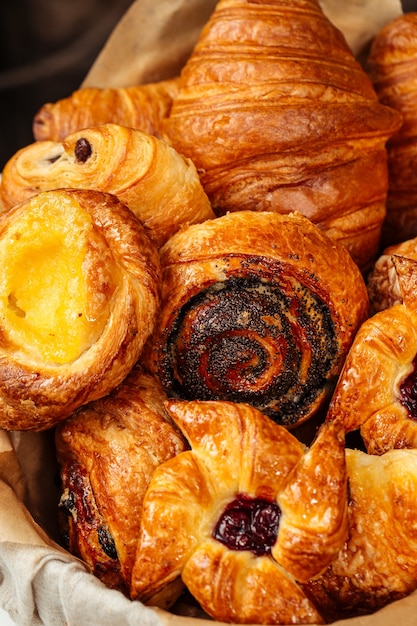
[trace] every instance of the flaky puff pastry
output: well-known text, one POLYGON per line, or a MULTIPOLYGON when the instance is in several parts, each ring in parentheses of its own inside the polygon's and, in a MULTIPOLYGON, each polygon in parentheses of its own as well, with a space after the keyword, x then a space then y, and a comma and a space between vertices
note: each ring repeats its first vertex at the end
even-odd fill
POLYGON ((364 322, 357 334, 345 362, 330 405, 327 419, 342 419, 347 432, 359 430, 369 453, 381 454, 393 448, 417 448, 417 408, 415 390, 416 383, 417 309, 417 262, 404 257, 394 256, 392 258, 397 274, 402 297, 402 303, 394 305, 377 313, 364 322))
POLYGON ((405 257, 412 260, 417 261, 417 238, 413 238, 397 244, 387 247, 376 261, 374 266, 367 279, 367 286, 372 312, 377 312, 403 302, 400 284, 394 261, 395 256, 405 257))
POLYGON ((358 450, 346 449, 346 460, 349 488, 349 530, 346 542, 325 573, 303 585, 303 589, 328 622, 371 613, 392 602, 406 596, 417 588, 417 450, 391 450, 381 456, 370 455, 358 450))
POLYGON ((35 142, 17 151, 5 165, 0 186, 0 194, 4 206, 10 207, 41 191, 65 187, 73 187, 98 190, 116 195, 146 226, 158 246, 162 245, 182 224, 195 223, 215 216, 192 161, 184 158, 162 140, 141 131, 116 124, 107 124, 73 133, 61 142, 35 142))
POLYGON ((378 252, 388 184, 386 141, 400 126, 400 114, 379 102, 369 78, 354 57, 343 36, 324 14, 316 0, 256 0, 219 0, 181 74, 180 88, 169 115, 162 123, 164 135, 178 151, 192 159, 200 173, 202 182, 217 214, 244 209, 285 213, 298 210, 347 247, 361 269, 369 266, 378 252))
POLYGON ((160 124, 162 119, 167 116, 172 105, 173 97, 178 93, 179 79, 174 78, 168 80, 122 88, 102 88, 84 87, 75 91, 69 96, 54 102, 45 103, 34 116, 33 125, 33 134, 36 141, 62 141, 70 134, 86 128, 108 123, 114 123, 138 129, 156 136, 160 136, 160 124))
POLYGON ((162 302, 154 332, 143 353, 147 367, 159 377, 168 395, 190 400, 225 400, 249 403, 287 427, 298 426, 317 413, 324 405, 330 395, 356 331, 368 314, 368 296, 361 273, 344 247, 327 236, 301 214, 283 215, 271 212, 238 211, 184 229, 170 239, 160 251, 163 270, 162 302))
POLYGON ((191 450, 181 453, 155 470, 143 501, 142 521, 132 581, 132 596, 145 602, 156 592, 180 577, 206 613, 218 621, 265 624, 323 623, 319 613, 302 590, 298 581, 305 581, 323 571, 342 547, 347 533, 347 498, 343 431, 336 423, 325 424, 310 448, 305 447, 291 433, 248 405, 225 402, 190 402, 173 400, 166 403, 170 414, 190 443, 191 450))
POLYGON ((137 218, 114 196, 95 191, 69 189, 44 192, 33 197, 0 216, 0 395, 0 427, 11 430, 41 430, 52 426, 69 415, 81 405, 106 395, 123 380, 136 362, 153 328, 160 297, 160 266, 158 250, 137 218))
MULTIPOLYGON (((187 448, 185 440, 173 424, 163 404, 166 398, 158 381, 136 366, 121 384, 106 397, 81 407, 57 427, 55 435, 57 457, 60 470, 62 495, 59 509, 65 514, 63 528, 68 533, 67 548, 86 562, 97 577, 110 588, 118 589, 129 597, 131 575, 139 532, 143 497, 153 472, 157 466, 187 448)), ((175 601, 179 585, 166 594, 167 600, 175 601)))
POLYGON ((387 143, 389 174, 389 185, 387 201, 387 215, 383 228, 383 242, 385 246, 403 241, 417 236, 417 62, 417 12, 410 12, 402 15, 388 23, 374 38, 367 61, 367 69, 381 102, 400 112, 402 119, 402 126, 387 143))

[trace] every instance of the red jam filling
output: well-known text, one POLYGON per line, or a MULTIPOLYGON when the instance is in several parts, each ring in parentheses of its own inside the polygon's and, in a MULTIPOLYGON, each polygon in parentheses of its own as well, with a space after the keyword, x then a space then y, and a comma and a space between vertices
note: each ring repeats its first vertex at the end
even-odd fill
POLYGON ((257 556, 269 554, 277 538, 281 511, 277 503, 258 498, 252 498, 244 494, 239 494, 233 501, 228 504, 219 519, 213 531, 213 537, 231 550, 249 550, 257 556))

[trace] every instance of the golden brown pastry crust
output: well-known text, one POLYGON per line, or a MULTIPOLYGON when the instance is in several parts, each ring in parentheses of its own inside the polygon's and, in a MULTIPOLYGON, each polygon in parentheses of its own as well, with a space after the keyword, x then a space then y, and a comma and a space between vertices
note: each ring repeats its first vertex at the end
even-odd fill
POLYGON ((394 257, 404 257, 412 260, 417 261, 417 238, 413 238, 397 244, 387 247, 378 258, 370 274, 367 279, 367 284, 372 312, 377 312, 403 302, 402 294, 394 261, 394 257))
POLYGON ((215 216, 193 163, 179 154, 162 140, 141 131, 114 124, 107 124, 97 127, 85 129, 67 136, 63 142, 36 142, 19 150, 5 165, 1 182, 0 191, 3 204, 7 207, 11 207, 38 192, 63 187, 73 187, 98 190, 116 195, 145 225, 158 245, 162 245, 183 224, 199 222, 215 216))
POLYGON ((393 448, 404 448, 417 447, 417 424, 413 399, 413 392, 405 392, 404 385, 408 376, 415 376, 415 363, 417 339, 417 262, 403 257, 392 256, 399 280, 402 297, 402 302, 377 313, 364 322, 357 334, 345 362, 329 408, 328 419, 341 419, 347 431, 359 430, 369 453, 381 454, 393 448))
POLYGON ((107 396, 80 408, 56 428, 55 441, 62 485, 61 510, 65 512, 68 526, 68 549, 87 563, 96 576, 111 588, 117 588, 129 595, 130 581, 141 517, 142 500, 154 469, 160 464, 187 448, 185 440, 173 424, 163 404, 166 398, 158 381, 145 373, 137 366, 117 388, 107 396))
POLYGON ((374 38, 367 61, 367 68, 380 101, 398 111, 402 117, 402 126, 387 143, 389 174, 389 185, 387 201, 387 215, 383 228, 383 245, 388 246, 417 236, 417 189, 415 172, 417 167, 417 67, 417 12, 410 12, 401 15, 387 24, 374 38))
POLYGON ((345 544, 324 574, 308 582, 303 588, 328 622, 363 614, 369 614, 393 601, 404 597, 417 588, 417 542, 416 519, 417 477, 417 450, 392 450, 381 456, 372 456, 358 450, 346 449, 346 458, 349 487, 349 533, 345 544))
POLYGON ((163 269, 162 303, 154 333, 146 348, 145 359, 148 367, 159 377, 169 396, 191 399, 229 400, 249 403, 288 427, 293 427, 305 421, 322 408, 332 390, 356 331, 368 313, 368 297, 362 276, 344 247, 330 239, 306 218, 297 214, 285 215, 269 212, 236 212, 183 229, 171 238, 160 251, 163 269))
POLYGON ((298 210, 347 247, 355 260, 363 268, 369 267, 378 252, 381 226, 384 219, 388 178, 385 142, 400 126, 400 114, 379 103, 371 82, 347 45, 342 35, 325 16, 316 0, 298 0, 294 2, 235 0, 220 0, 182 71, 179 94, 174 100, 171 112, 162 125, 167 140, 183 154, 191 157, 200 173, 203 185, 217 214, 245 209, 286 213, 298 210))
POLYGON ((43 192, 0 216, 0 252, 2 267, 0 298, 1 317, 0 336, 0 426, 10 430, 41 430, 52 426, 72 413, 77 407, 106 395, 123 380, 137 360, 148 337, 152 332, 160 297, 160 263, 157 249, 136 217, 112 195, 91 191, 69 189, 43 192))
POLYGON ((168 80, 122 88, 104 88, 84 87, 73 92, 70 96, 54 102, 44 104, 36 114, 33 121, 33 134, 36 141, 62 141, 70 134, 86 128, 108 123, 114 123, 138 129, 155 136, 160 136, 160 124, 162 119, 167 116, 172 105, 172 100, 178 94, 179 78, 176 77, 168 80))
POLYGON ((308 450, 288 431, 248 405, 225 402, 189 402, 172 400, 167 403, 167 408, 191 445, 191 450, 178 455, 155 470, 143 502, 142 523, 132 581, 132 596, 147 602, 151 595, 180 576, 205 611, 218 621, 241 623, 322 623, 320 615, 301 590, 298 578, 307 580, 310 576, 319 574, 333 558, 345 541, 347 527, 346 482, 343 432, 337 423, 325 424, 314 444, 308 450), (213 533, 226 507, 240 495, 255 503, 259 499, 278 507, 280 520, 276 539, 271 540, 271 552, 253 554, 252 548, 231 548, 213 533))

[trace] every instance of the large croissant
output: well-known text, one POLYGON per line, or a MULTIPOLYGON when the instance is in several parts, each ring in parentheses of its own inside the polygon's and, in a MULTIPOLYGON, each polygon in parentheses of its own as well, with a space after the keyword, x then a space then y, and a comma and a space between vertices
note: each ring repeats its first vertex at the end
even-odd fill
POLYGON ((284 213, 298 210, 346 246, 361 267, 367 266, 378 250, 381 226, 385 216, 385 204, 388 181, 385 141, 399 128, 400 114, 379 103, 371 82, 353 55, 342 35, 325 16, 316 0, 296 0, 290 3, 282 0, 220 0, 182 72, 180 88, 169 115, 162 123, 164 135, 179 152, 192 158, 200 174, 203 185, 217 214, 239 210, 272 210, 284 213))
POLYGON ((147 133, 117 124, 104 124, 72 133, 63 142, 37 141, 17 151, 5 165, 0 185, 0 196, 4 207, 10 208, 38 192, 63 187, 71 187, 99 190, 116 195, 146 226, 157 244, 162 245, 182 224, 195 223, 214 216, 211 206, 193 163, 163 141, 147 133))
POLYGON ((88 87, 80 88, 67 97, 52 103, 47 103, 42 106, 35 116, 33 122, 33 133, 36 140, 62 141, 69 134, 89 127, 109 123, 119 124, 138 129, 159 137, 161 120, 169 114, 173 98, 178 93, 179 81, 178 77, 169 80, 123 88, 98 88, 88 87))
POLYGON ((367 62, 367 68, 381 102, 399 111, 404 119, 401 128, 388 142, 389 186, 387 202, 387 217, 383 227, 383 244, 389 245, 417 236, 417 59, 417 13, 411 12, 402 15, 389 23, 378 33, 373 42, 367 62))

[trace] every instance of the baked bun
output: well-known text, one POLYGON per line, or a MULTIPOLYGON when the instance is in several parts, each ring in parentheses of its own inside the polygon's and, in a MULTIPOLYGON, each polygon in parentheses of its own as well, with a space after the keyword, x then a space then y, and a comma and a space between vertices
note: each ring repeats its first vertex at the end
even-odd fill
POLYGON ((65 514, 63 528, 67 533, 67 548, 86 562, 96 576, 110 588, 118 589, 129 597, 130 591, 130 582, 141 518, 142 500, 154 469, 161 463, 173 457, 187 447, 184 439, 173 424, 163 404, 165 397, 161 387, 157 380, 146 374, 137 365, 121 384, 106 397, 81 407, 57 427, 55 437, 62 488, 60 510, 65 514))
POLYGON ((184 228, 170 239, 160 251, 163 269, 162 302, 154 333, 148 343, 143 357, 148 368, 159 377, 168 396, 192 400, 226 400, 251 404, 287 428, 298 426, 322 409, 333 388, 356 331, 368 313, 368 296, 361 273, 343 246, 329 238, 301 214, 283 215, 271 212, 240 211, 184 228))
POLYGON ((383 228, 383 245, 385 246, 400 242, 417 236, 417 181, 416 177, 417 161, 417 12, 409 12, 401 15, 384 26, 374 38, 367 61, 367 68, 380 101, 398 111, 402 117, 402 125, 387 144, 389 172, 389 185, 387 201, 387 215, 383 228))
POLYGON ((370 267, 378 252, 388 184, 386 141, 400 128, 401 114, 379 102, 370 80, 350 49, 341 33, 324 14, 317 0, 265 0, 255 3, 251 0, 219 0, 182 72, 179 92, 162 127, 168 141, 181 153, 193 159, 216 214, 239 210, 276 211, 280 213, 301 212, 337 240, 343 243, 361 268, 370 267))
POLYGON ((372 456, 358 450, 346 449, 346 461, 349 484, 349 530, 345 544, 324 574, 310 581, 302 588, 324 617, 327 623, 372 613, 390 603, 408 595, 417 588, 417 533, 415 524, 417 495, 417 450, 392 450, 381 456, 372 456))
POLYGON ((178 77, 158 82, 128 87, 112 88, 102 88, 84 87, 75 91, 69 96, 54 102, 45 103, 34 116, 33 125, 33 133, 35 140, 42 141, 49 140, 58 142, 63 140, 70 134, 83 129, 109 123, 113 123, 138 129, 152 135, 159 136, 161 120, 169 114, 173 98, 178 93, 179 81, 178 77))
POLYGON ((101 126, 82 130, 69 136, 62 142, 36 142, 17 151, 5 165, 0 188, 2 202, 7 207, 11 207, 38 192, 63 187, 94 189, 116 195, 146 226, 159 247, 183 224, 199 222, 214 215, 193 163, 180 155, 163 141, 141 131, 114 124, 107 124, 101 126))
POLYGON ((341 420, 348 433, 359 429, 368 452, 374 454, 381 454, 393 448, 417 448, 417 410, 415 389, 416 381, 417 309, 417 262, 404 257, 392 256, 397 275, 402 297, 402 302, 377 313, 364 322, 357 334, 347 357, 331 402, 327 418, 341 420))
POLYGON ((123 380, 140 356, 145 342, 153 329, 160 296, 160 263, 157 249, 136 217, 114 196, 96 191, 67 189, 40 193, 0 216, 0 382, 0 427, 10 430, 44 430, 70 415, 79 406, 106 395, 123 380))
POLYGON ((413 238, 386 248, 376 261, 374 266, 367 279, 367 286, 372 312, 377 312, 403 302, 401 290, 394 260, 394 257, 404 257, 412 260, 417 261, 417 238, 413 238))
POLYGON ((189 402, 172 400, 167 403, 168 410, 192 447, 156 468, 143 501, 142 520, 132 580, 132 597, 148 603, 154 594, 181 577, 190 592, 209 616, 221 622, 278 624, 303 623, 323 623, 320 614, 302 590, 299 583, 319 574, 324 570, 344 544, 347 531, 347 497, 343 432, 336 423, 325 424, 310 448, 304 447, 291 433, 248 405, 225 402, 189 402))

